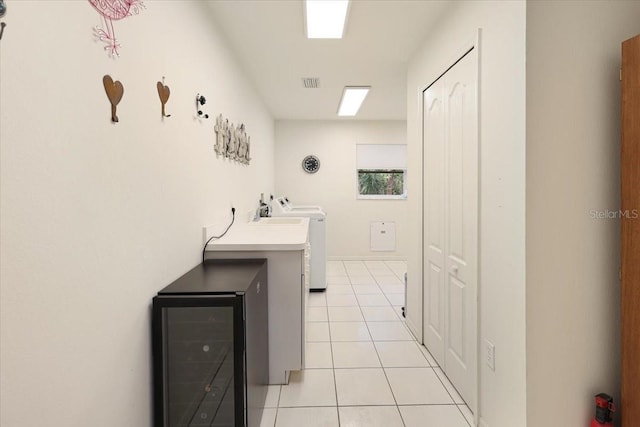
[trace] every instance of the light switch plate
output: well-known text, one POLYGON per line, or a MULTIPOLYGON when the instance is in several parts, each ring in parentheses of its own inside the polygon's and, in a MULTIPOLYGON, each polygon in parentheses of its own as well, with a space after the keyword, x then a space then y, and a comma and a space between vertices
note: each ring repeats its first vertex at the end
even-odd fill
POLYGON ((493 371, 495 371, 495 345, 488 340, 486 338, 484 341, 484 350, 485 362, 489 368, 493 371))

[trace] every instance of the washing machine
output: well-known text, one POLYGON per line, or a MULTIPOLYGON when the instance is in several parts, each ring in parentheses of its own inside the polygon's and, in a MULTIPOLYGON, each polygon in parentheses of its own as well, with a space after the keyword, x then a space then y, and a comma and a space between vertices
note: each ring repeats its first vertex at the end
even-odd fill
POLYGON ((289 199, 285 196, 282 196, 275 199, 277 204, 278 204, 285 210, 293 212, 298 211, 322 211, 322 207, 315 205, 295 205, 291 203, 289 199))
POLYGON ((278 197, 273 200, 271 208, 271 216, 276 217, 307 217, 310 219, 309 224, 309 238, 311 258, 310 265, 310 291, 323 291, 327 289, 326 276, 326 214, 320 206, 301 206, 293 205, 284 197, 278 197))

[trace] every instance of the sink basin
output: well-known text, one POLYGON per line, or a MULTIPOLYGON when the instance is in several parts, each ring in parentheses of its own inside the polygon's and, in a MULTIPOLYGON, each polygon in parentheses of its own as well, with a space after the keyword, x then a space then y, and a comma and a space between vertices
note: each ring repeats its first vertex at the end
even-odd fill
POLYGON ((260 219, 259 223, 265 224, 284 225, 296 225, 301 224, 303 220, 300 218, 295 218, 275 217, 268 217, 260 219))

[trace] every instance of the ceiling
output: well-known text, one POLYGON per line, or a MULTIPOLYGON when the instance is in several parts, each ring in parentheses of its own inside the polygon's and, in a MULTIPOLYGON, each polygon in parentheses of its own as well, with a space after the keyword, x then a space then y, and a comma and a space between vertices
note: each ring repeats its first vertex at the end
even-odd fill
POLYGON ((218 0, 208 2, 213 19, 275 119, 406 120, 406 86, 407 64, 412 54, 422 43, 437 20, 455 2, 428 0, 352 0, 343 39, 329 40, 307 39, 304 33, 303 0, 218 0), (347 119, 337 117, 338 105, 343 89, 347 85, 373 87, 356 117, 347 119), (305 89, 301 79, 307 77, 320 78, 318 89, 305 89))

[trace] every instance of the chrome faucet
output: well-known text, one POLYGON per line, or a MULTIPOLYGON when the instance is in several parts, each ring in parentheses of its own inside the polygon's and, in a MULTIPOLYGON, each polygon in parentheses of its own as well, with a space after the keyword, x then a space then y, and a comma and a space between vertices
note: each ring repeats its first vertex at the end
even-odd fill
POLYGON ((266 203, 262 203, 258 209, 258 213, 260 217, 266 217, 270 216, 269 207, 266 203))
POLYGON ((260 218, 265 217, 269 217, 270 215, 270 211, 269 206, 265 203, 261 201, 259 206, 256 210, 255 215, 253 219, 253 221, 259 221, 260 218))

